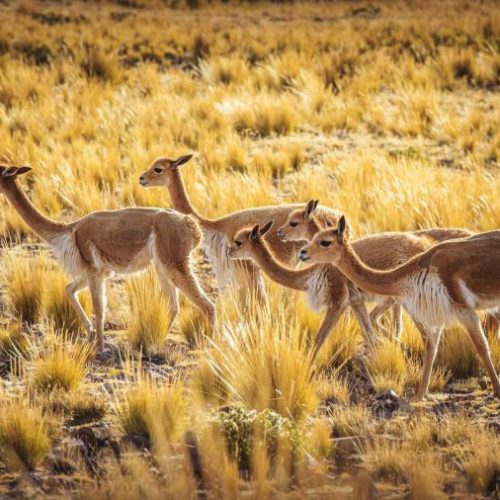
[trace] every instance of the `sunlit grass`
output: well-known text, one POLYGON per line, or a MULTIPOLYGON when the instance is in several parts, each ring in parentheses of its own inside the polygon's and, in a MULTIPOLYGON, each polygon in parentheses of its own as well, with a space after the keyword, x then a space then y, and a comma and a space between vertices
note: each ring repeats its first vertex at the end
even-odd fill
POLYGON ((47 417, 35 406, 18 401, 7 401, 3 400, 0 406, 0 455, 3 461, 13 467, 18 468, 32 470, 41 463, 49 451, 51 442, 49 432, 49 423, 47 417))
POLYGON ((381 338, 377 344, 371 348, 366 365, 373 386, 377 392, 391 389, 399 393, 403 391, 407 377, 407 361, 399 345, 395 344, 389 340, 381 338))
POLYGON ((87 342, 77 341, 72 340, 71 336, 63 332, 49 332, 49 333, 44 345, 35 353, 35 358, 33 361, 33 369, 31 377, 31 384, 35 389, 45 391, 50 391, 58 389, 65 391, 73 391, 79 387, 83 380, 86 372, 87 365, 93 354, 92 345, 87 342))
POLYGON ((28 336, 23 332, 22 325, 18 322, 14 322, 0 329, 0 352, 11 355, 16 355, 25 351, 29 344, 28 336))
MULTIPOLYGON (((500 145, 497 92, 500 63, 497 47, 498 9, 493 1, 402 3, 310 2, 233 4, 190 0, 150 2, 121 1, 112 3, 23 3, 0 12, 0 162, 32 165, 33 171, 18 180, 39 211, 58 221, 70 222, 92 211, 133 206, 170 207, 173 202, 164 188, 143 189, 137 177, 155 157, 194 153, 194 159, 181 170, 193 206, 205 217, 219 217, 243 208, 317 199, 346 213, 357 237, 386 230, 407 230, 432 226, 455 226, 481 231, 500 227, 500 145)), ((484 370, 465 332, 452 327, 443 336, 430 386, 431 398, 422 406, 405 406, 421 379, 423 340, 406 315, 400 345, 384 340, 372 349, 365 348, 359 326, 350 313, 343 316, 311 365, 311 350, 324 313, 310 311, 302 295, 266 281, 270 307, 260 308, 251 295, 240 297, 228 290, 216 295, 219 329, 209 334, 199 310, 182 300, 178 319, 167 351, 169 308, 152 274, 109 282, 117 303, 107 320, 117 314, 126 331, 116 333, 120 354, 89 361, 85 341, 76 337, 82 326, 64 291, 70 278, 33 243, 39 240, 4 196, 0 196, 2 246, 0 352, 0 461, 7 471, 38 468, 37 475, 11 479, 20 495, 50 494, 94 498, 235 498, 379 496, 438 499, 446 495, 490 495, 498 473, 498 436, 486 428, 499 411, 483 389, 458 396, 452 392, 457 381, 474 388, 484 370), (49 468, 55 456, 74 443, 72 434, 80 425, 112 436, 94 457, 90 448, 83 453, 89 473, 63 479, 49 468), (297 426, 301 449, 294 455, 285 441, 273 450, 244 424, 259 414, 297 426), (402 410, 389 418, 379 418, 373 411, 375 392, 393 388, 403 400, 402 410), (65 419, 61 439, 52 440, 50 411, 65 419), (220 415, 238 407, 221 433, 220 415), (130 443, 153 444, 148 451, 136 452, 130 443), (113 459, 112 445, 120 447, 120 461, 113 459), (252 451, 241 460, 240 444, 252 451), (68 339, 52 329, 75 332, 68 339)), ((500 369, 500 340, 489 339, 493 358, 500 369)), ((79 294, 87 313, 91 313, 88 290, 79 294)), ((211 281, 202 267, 201 280, 211 281)))
POLYGON ((315 409, 317 400, 314 382, 312 378, 311 355, 296 325, 288 321, 286 315, 278 310, 273 317, 262 311, 257 311, 257 317, 248 319, 246 324, 227 325, 222 336, 214 343, 209 354, 209 363, 220 382, 232 396, 234 401, 243 403, 247 407, 261 410, 270 407, 285 417, 303 418, 315 409))
POLYGON ((11 252, 3 255, 4 265, 2 272, 2 277, 5 284, 6 282, 6 300, 10 310, 20 320, 31 324, 40 319, 42 308, 42 298, 44 291, 46 261, 44 257, 28 257, 11 252))
POLYGON ((127 328, 127 338, 134 349, 142 350, 144 353, 153 354, 161 352, 164 347, 169 332, 168 329, 170 323, 169 308, 168 302, 160 290, 156 275, 150 269, 148 272, 132 279, 127 284, 127 292, 130 305, 130 315, 129 324, 127 328))
POLYGON ((151 379, 141 377, 137 384, 133 385, 123 394, 118 396, 119 400, 117 409, 117 413, 120 426, 123 432, 130 435, 142 437, 157 442, 164 440, 170 441, 179 437, 186 424, 185 408, 184 387, 180 384, 161 386, 151 379))

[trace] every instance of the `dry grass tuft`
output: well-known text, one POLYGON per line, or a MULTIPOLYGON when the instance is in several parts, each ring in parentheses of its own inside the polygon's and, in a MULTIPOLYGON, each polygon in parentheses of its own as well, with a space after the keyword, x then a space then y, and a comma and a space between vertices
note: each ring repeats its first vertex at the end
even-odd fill
POLYGON ((158 353, 162 351, 164 347, 168 336, 170 320, 169 313, 169 305, 162 293, 157 282, 156 276, 150 269, 145 273, 127 282, 126 288, 131 311, 129 323, 126 334, 128 340, 134 349, 141 350, 147 354, 158 353))
MULTIPOLYGON (((495 480, 498 481, 498 476, 500 473, 500 444, 497 437, 493 433, 488 431, 478 432, 473 433, 474 438, 472 442, 463 444, 462 445, 458 454, 461 465, 466 475, 472 491, 481 494, 493 493, 495 486, 495 480)), ((498 484, 496 487, 498 492, 498 484)))
POLYGON ((478 376, 481 369, 481 362, 473 345, 467 333, 461 328, 455 327, 443 333, 443 337, 441 343, 437 359, 437 362, 451 372, 453 378, 460 379, 464 379, 471 377, 478 376))
POLYGON ((409 473, 409 480, 410 498, 413 500, 439 500, 447 498, 447 495, 442 491, 444 479, 443 474, 443 465, 438 456, 430 453, 419 458, 416 462, 411 465, 411 469, 409 473))
POLYGON ((328 414, 332 424, 332 432, 335 437, 346 437, 350 436, 357 437, 364 437, 370 434, 370 413, 365 407, 359 406, 337 406, 328 414))
POLYGON ((302 333, 283 311, 270 315, 261 310, 245 324, 227 325, 222 337, 213 342, 213 348, 208 353, 210 365, 220 382, 226 389, 231 398, 249 408, 260 410, 271 408, 284 417, 302 419, 313 411, 317 403, 315 386, 310 359, 311 353, 307 348, 302 333))
POLYGON ((52 391, 58 389, 64 391, 73 391, 77 389, 83 381, 86 371, 87 364, 93 355, 93 346, 87 342, 77 341, 72 340, 71 336, 66 333, 60 334, 50 332, 48 338, 45 342, 46 345, 36 352, 33 362, 33 371, 31 375, 31 386, 37 390, 46 391, 52 391))
POLYGON ((210 326, 205 316, 201 310, 193 305, 193 304, 182 297, 180 299, 179 329, 182 336, 191 346, 202 346, 204 338, 208 335, 210 335, 210 326))
POLYGON ((121 429, 126 434, 143 437, 157 443, 170 442, 180 436, 185 427, 186 422, 185 409, 186 411, 184 388, 182 384, 178 383, 170 386, 166 385, 158 385, 154 380, 141 377, 138 382, 119 397, 119 403, 117 409, 117 414, 121 429))
POLYGON ((42 308, 42 296, 45 283, 45 277, 46 259, 42 257, 26 257, 10 252, 3 256, 4 265, 2 273, 2 277, 3 281, 6 285, 5 296, 9 310, 19 319, 30 324, 36 323, 40 319, 42 308))
POLYGON ((373 386, 377 392, 392 389, 400 394, 404 389, 407 378, 407 360, 400 346, 384 338, 380 338, 378 343, 370 349, 366 366, 368 372, 373 386))
POLYGON ((5 354, 14 355, 22 353, 25 351, 29 344, 27 335, 23 332, 22 325, 18 322, 13 322, 4 328, 0 328, 0 352, 5 354))
POLYGON ((15 401, 2 401, 0 408, 0 457, 8 465, 17 469, 22 468, 33 470, 40 464, 47 454, 50 448, 49 422, 46 416, 36 407, 23 402, 15 401))
POLYGON ((79 391, 70 395, 69 404, 69 408, 72 424, 79 425, 85 423, 99 421, 105 417, 108 409, 107 401, 103 397, 87 391, 79 391))

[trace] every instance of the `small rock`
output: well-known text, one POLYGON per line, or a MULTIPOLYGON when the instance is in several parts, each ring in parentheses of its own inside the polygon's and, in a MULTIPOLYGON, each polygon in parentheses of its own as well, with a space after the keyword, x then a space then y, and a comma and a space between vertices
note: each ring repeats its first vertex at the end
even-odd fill
POLYGON ((128 434, 128 435, 123 436, 120 442, 121 447, 127 447, 131 446, 139 450, 149 450, 151 445, 150 440, 144 436, 128 434))
POLYGON ((63 456, 60 450, 54 450, 47 458, 47 464, 51 470, 53 474, 71 475, 75 474, 78 469, 74 463, 67 457, 63 456))
POLYGON ((379 393, 375 396, 375 400, 372 406, 374 413, 379 417, 387 418, 391 418, 393 413, 398 410, 402 406, 400 397, 392 390, 389 390, 379 393))
POLYGON ((491 480, 487 487, 487 493, 496 494, 500 493, 500 471, 496 470, 491 480))
POLYGON ((329 412, 327 411, 331 410, 337 406, 340 402, 337 398, 333 397, 330 397, 323 400, 321 405, 320 410, 324 412, 329 412))
POLYGON ((93 455, 102 448, 110 447, 118 456, 119 452, 119 447, 117 442, 112 437, 110 430, 106 427, 97 427, 85 426, 74 430, 71 435, 75 438, 81 440, 85 446, 86 452, 93 455))
POLYGON ((161 354, 154 354, 150 356, 143 356, 143 361, 148 361, 156 365, 163 365, 167 363, 167 360, 165 356, 161 354))

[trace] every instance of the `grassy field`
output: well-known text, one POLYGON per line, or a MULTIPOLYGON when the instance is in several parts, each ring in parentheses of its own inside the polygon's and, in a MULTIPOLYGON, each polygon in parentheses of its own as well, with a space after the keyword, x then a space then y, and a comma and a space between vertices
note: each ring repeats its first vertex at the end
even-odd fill
MULTIPOLYGON (((357 237, 379 231, 445 226, 481 231, 500 228, 500 9, 497 1, 363 1, 295 3, 118 0, 114 2, 45 2, 0 0, 0 164, 30 164, 34 169, 19 180, 36 206, 56 220, 69 221, 97 209, 133 206, 171 206, 167 191, 161 188, 142 189, 137 178, 157 156, 196 155, 182 170, 192 203, 207 217, 216 217, 244 207, 315 200, 346 213, 357 237)), ((421 371, 423 344, 407 316, 400 345, 388 338, 361 357, 362 335, 354 319, 344 316, 312 365, 310 343, 322 317, 308 309, 303 296, 267 281, 272 307, 260 308, 251 300, 242 305, 231 291, 216 292, 208 264, 198 254, 197 271, 217 306, 220 330, 207 336, 202 318, 186 301, 172 333, 166 336, 167 307, 152 272, 110 283, 105 342, 112 355, 97 364, 63 290, 68 278, 5 198, 1 196, 0 337, 0 498, 205 498, 406 498, 420 499, 493 497, 500 492, 500 407, 465 331, 453 327, 444 334, 427 402, 411 403, 421 371)), ((500 339, 490 338, 495 364, 500 371, 500 339)), ((86 309, 91 312, 90 297, 83 294, 86 309)))

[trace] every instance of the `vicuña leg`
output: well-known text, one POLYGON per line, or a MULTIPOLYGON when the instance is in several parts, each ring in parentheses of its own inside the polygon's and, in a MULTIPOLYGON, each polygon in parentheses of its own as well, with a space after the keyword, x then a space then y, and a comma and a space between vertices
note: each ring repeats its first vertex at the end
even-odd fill
POLYGON ((173 269, 169 269, 168 272, 174 285, 192 301, 196 306, 200 308, 207 318, 211 326, 214 328, 216 327, 216 314, 214 305, 201 288, 195 276, 192 272, 190 262, 186 262, 176 263, 173 269))
POLYGON ((425 351, 421 382, 417 394, 417 400, 423 400, 427 394, 427 393, 431 378, 433 365, 436 357, 443 328, 435 328, 429 329, 420 323, 415 321, 417 328, 423 336, 425 343, 425 351))
POLYGON ((101 275, 94 275, 89 278, 89 282, 94 312, 94 317, 97 341, 97 352, 99 353, 103 351, 104 343, 104 316, 106 304, 105 287, 105 278, 101 275))
POLYGON ((87 279, 82 276, 80 276, 68 284, 65 289, 65 292, 72 306, 73 306, 81 320, 86 330, 89 337, 92 335, 92 324, 89 318, 85 312, 78 298, 78 293, 89 286, 87 279))
POLYGON ((157 273, 159 279, 160 285, 165 295, 168 302, 169 310, 169 321, 167 331, 169 331, 173 323, 178 316, 179 310, 178 291, 174 284, 170 281, 167 273, 162 265, 156 262, 155 263, 155 269, 157 273))
POLYGON ((394 301, 390 298, 388 298, 382 302, 376 305, 370 313, 371 324, 380 329, 380 317, 391 307, 392 321, 392 332, 394 340, 399 341, 400 336, 402 331, 402 309, 401 305, 394 301))
POLYGON ((316 337, 313 353, 313 360, 316 358, 317 354, 324 343, 329 336, 331 332, 336 325, 341 315, 346 309, 346 304, 336 303, 329 306, 326 311, 324 318, 316 337))
POLYGON ((369 315, 364 302, 359 302, 351 305, 352 310, 361 328, 363 335, 365 339, 368 343, 372 343, 375 338, 375 335, 369 315))
POLYGON ((396 342, 399 342, 402 333, 403 321, 403 310, 401 305, 397 302, 393 302, 391 310, 392 316, 393 337, 396 342))
POLYGON ((392 303, 392 299, 388 299, 383 301, 384 302, 379 303, 371 310, 370 315, 370 320, 373 326, 380 327, 380 317, 391 307, 392 303))
POLYGON ((485 366, 493 386, 494 393, 500 400, 500 382, 493 363, 488 343, 480 322, 479 318, 474 311, 468 311, 462 315, 460 319, 462 323, 467 330, 472 341, 475 346, 478 353, 485 366))

